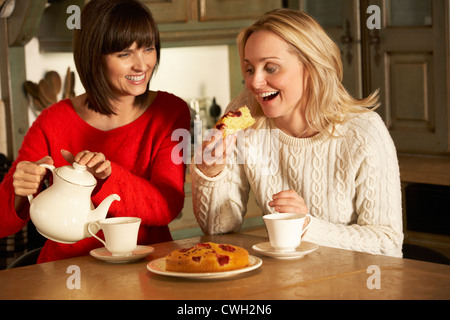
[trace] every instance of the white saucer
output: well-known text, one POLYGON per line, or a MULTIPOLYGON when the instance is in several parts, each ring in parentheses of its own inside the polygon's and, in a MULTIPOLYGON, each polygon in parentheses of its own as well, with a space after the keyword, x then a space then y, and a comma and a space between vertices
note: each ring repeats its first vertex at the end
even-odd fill
POLYGON ((150 254, 154 251, 154 247, 144 246, 138 245, 135 250, 133 250, 132 254, 128 256, 114 256, 104 247, 94 249, 90 251, 90 255, 97 259, 113 263, 125 263, 135 261, 143 258, 150 254))
POLYGON ((248 272, 258 268, 262 265, 262 261, 260 258, 249 255, 249 266, 244 268, 235 270, 219 272, 199 273, 188 273, 178 272, 166 271, 166 267, 165 258, 156 259, 152 261, 147 264, 147 269, 152 272, 160 275, 176 277, 184 278, 197 279, 214 279, 219 278, 230 277, 242 273, 248 272))
POLYGON ((299 247, 297 247, 295 251, 287 252, 283 252, 275 251, 269 242, 262 243, 251 246, 256 251, 267 256, 278 259, 295 259, 300 258, 314 251, 319 247, 317 244, 305 241, 302 241, 299 247))

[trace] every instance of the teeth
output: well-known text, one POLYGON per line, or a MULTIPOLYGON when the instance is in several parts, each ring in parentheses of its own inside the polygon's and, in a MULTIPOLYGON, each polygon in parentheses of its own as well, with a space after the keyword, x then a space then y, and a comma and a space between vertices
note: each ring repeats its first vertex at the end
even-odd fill
POLYGON ((274 91, 276 92, 267 92, 261 93, 260 92, 259 97, 264 98, 274 95, 275 95, 279 92, 274 91))
POLYGON ((140 81, 144 79, 145 78, 145 74, 144 74, 140 76, 125 76, 128 80, 133 81, 140 81))

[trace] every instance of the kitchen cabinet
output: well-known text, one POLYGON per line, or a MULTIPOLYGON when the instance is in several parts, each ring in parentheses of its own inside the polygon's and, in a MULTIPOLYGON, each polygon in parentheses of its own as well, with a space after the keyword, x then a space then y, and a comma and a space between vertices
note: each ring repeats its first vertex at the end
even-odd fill
POLYGON ((150 8, 154 17, 158 24, 175 23, 186 23, 190 21, 197 21, 201 22, 212 21, 248 20, 249 19, 253 20, 257 18, 263 13, 281 6, 283 1, 277 0, 188 0, 140 0, 150 8))
MULTIPOLYGON (((283 0, 141 0, 151 11, 160 30, 162 47, 174 47, 198 45, 230 44, 234 43, 237 33, 243 28, 249 25, 265 12, 283 6, 283 0)), ((66 21, 70 15, 66 11, 68 6, 75 5, 81 8, 89 0, 49 0, 50 5, 46 8, 38 34, 41 50, 49 52, 72 52, 73 30, 66 28, 66 21)))
POLYGON ((72 14, 74 19, 76 19, 87 0, 48 0, 47 5, 42 15, 40 26, 36 34, 39 40, 40 50, 44 52, 72 52, 73 48, 73 32, 74 32, 71 25, 70 29, 67 25, 67 20, 72 21, 72 14), (79 8, 79 12, 71 11, 67 12, 69 6, 75 6, 79 8))
POLYGON ((192 7, 193 2, 188 0, 141 0, 148 7, 149 7, 155 20, 158 24, 177 23, 186 23, 193 18, 192 7))
POLYGON ((448 45, 450 41, 449 18, 450 1, 440 0, 407 1, 403 0, 378 0, 374 1, 363 1, 369 5, 375 5, 381 7, 382 23, 381 29, 368 30, 366 27, 363 32, 363 49, 366 53, 365 87, 367 92, 380 87, 382 107, 378 110, 386 123, 399 151, 406 153, 449 154, 450 150, 449 132, 450 128, 450 49, 448 45))
POLYGON ((450 78, 450 32, 449 28, 450 0, 426 0, 420 1, 396 0, 300 0, 301 8, 316 18, 340 47, 344 66, 344 86, 356 97, 363 97, 380 88, 381 107, 377 110, 384 120, 399 152, 404 153, 450 156, 450 92, 449 88, 450 78), (373 19, 378 20, 379 26, 372 26, 373 19))
POLYGON ((239 31, 252 23, 265 12, 282 6, 283 1, 279 0, 176 0, 169 1, 165 0, 142 0, 151 10, 160 30, 162 45, 164 47, 174 47, 198 45, 233 44, 239 31))
POLYGON ((301 9, 314 17, 324 28, 328 34, 336 43, 339 47, 341 52, 344 74, 343 84, 350 93, 357 98, 361 98, 363 93, 362 70, 361 33, 360 10, 359 0, 301 0, 301 9))
POLYGON ((282 6, 282 1, 276 0, 212 0, 214 1, 206 0, 199 0, 200 10, 200 21, 210 21, 239 20, 248 19, 255 20, 260 17, 263 13, 282 6))

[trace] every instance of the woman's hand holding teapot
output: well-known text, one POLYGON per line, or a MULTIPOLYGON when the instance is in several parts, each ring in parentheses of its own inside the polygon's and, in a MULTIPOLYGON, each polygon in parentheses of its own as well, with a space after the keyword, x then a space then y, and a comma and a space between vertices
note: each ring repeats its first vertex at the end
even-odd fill
MULTIPOLYGON (((15 206, 16 212, 19 212, 27 196, 35 194, 38 192, 42 181, 48 169, 40 166, 40 164, 54 165, 54 161, 49 155, 35 162, 22 161, 17 164, 16 169, 13 175, 13 184, 15 196, 15 206)), ((71 164, 76 162, 82 165, 86 165, 89 172, 97 178, 102 180, 108 178, 112 171, 111 164, 105 157, 103 153, 97 153, 86 150, 82 151, 75 156, 70 152, 66 150, 61 150, 61 153, 64 159, 71 164)))
POLYGON ((15 196, 15 210, 19 214, 24 203, 26 203, 27 196, 32 195, 38 192, 41 183, 47 171, 48 170, 38 165, 43 164, 53 165, 53 160, 49 155, 35 162, 22 161, 17 164, 16 169, 13 175, 13 184, 15 196))
POLYGON ((49 155, 35 162, 22 161, 17 164, 16 169, 13 175, 13 185, 16 196, 20 196, 25 197, 29 195, 35 194, 39 189, 41 183, 47 171, 46 169, 38 165, 43 164, 53 165, 53 160, 49 155))
POLYGON ((110 176, 112 170, 110 161, 106 159, 103 153, 92 152, 87 150, 81 151, 75 156, 67 150, 61 150, 61 153, 65 160, 71 164, 74 162, 76 162, 81 165, 85 165, 88 169, 89 172, 97 178, 103 180, 110 176))
MULTIPOLYGON (((53 159, 49 156, 47 156, 35 162, 23 161, 19 162, 13 175, 13 184, 15 195, 24 197, 37 193, 41 183, 47 171, 46 169, 38 165, 45 164, 53 165, 53 159)), ((104 155, 101 153, 91 152, 87 150, 81 152, 74 156, 68 150, 61 150, 61 153, 65 160, 71 164, 74 162, 87 166, 89 171, 98 179, 106 179, 112 172, 110 161, 106 160, 104 155)))

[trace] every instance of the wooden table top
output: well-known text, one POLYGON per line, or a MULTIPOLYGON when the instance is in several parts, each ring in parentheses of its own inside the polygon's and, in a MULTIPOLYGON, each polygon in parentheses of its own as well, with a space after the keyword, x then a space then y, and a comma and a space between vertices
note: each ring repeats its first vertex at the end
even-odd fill
POLYGON ((315 251, 299 259, 289 260, 279 260, 262 255, 252 249, 252 245, 268 241, 266 237, 244 234, 230 234, 226 235, 203 236, 152 245, 156 251, 142 260, 124 264, 115 264, 106 262, 87 256, 7 270, 0 271, 0 299, 99 299, 214 300, 287 300, 310 299, 450 299, 450 266, 405 259, 396 258, 325 247, 320 247, 315 251), (171 277, 155 274, 147 270, 147 264, 152 260, 163 257, 174 249, 189 247, 197 243, 208 241, 238 245, 248 249, 250 254, 263 260, 262 266, 255 270, 228 278, 202 280, 171 277), (67 284, 72 274, 69 267, 74 265, 79 267, 80 289, 69 289, 67 284))

